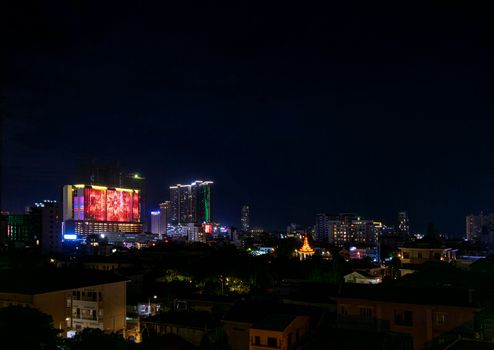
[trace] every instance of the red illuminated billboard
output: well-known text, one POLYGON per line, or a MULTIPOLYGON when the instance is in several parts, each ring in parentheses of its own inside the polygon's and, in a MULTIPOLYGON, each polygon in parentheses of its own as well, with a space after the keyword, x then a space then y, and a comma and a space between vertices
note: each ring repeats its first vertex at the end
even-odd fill
POLYGON ((84 192, 85 200, 85 219, 88 219, 98 221, 106 221, 106 190, 102 189, 86 188, 84 192))
POLYGON ((140 214, 139 201, 139 194, 138 192, 134 192, 133 195, 132 215, 133 222, 134 221, 139 221, 140 214))
POLYGON ((108 189, 104 187, 88 186, 84 188, 84 196, 74 197, 73 214, 74 220, 90 220, 99 221, 122 222, 135 222, 139 221, 140 210, 139 209, 139 194, 133 190, 115 189, 108 189), (80 203, 78 206, 77 203, 79 197, 80 203))
POLYGON ((130 200, 131 196, 129 192, 125 191, 107 190, 107 221, 127 222, 131 221, 131 202, 130 200))

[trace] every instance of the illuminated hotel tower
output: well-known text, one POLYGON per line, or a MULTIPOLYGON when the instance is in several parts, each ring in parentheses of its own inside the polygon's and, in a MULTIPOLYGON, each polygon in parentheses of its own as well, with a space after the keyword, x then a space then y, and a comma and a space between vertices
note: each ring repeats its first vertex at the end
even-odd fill
POLYGON ((143 225, 141 221, 141 198, 139 189, 132 189, 81 184, 67 185, 63 186, 62 229, 65 239, 75 239, 75 237, 83 236, 91 234, 112 233, 143 233, 143 225))
POLYGON ((202 223, 211 223, 211 189, 213 182, 211 181, 199 181, 199 180, 187 185, 178 184, 170 187, 170 222, 173 224, 202 223))

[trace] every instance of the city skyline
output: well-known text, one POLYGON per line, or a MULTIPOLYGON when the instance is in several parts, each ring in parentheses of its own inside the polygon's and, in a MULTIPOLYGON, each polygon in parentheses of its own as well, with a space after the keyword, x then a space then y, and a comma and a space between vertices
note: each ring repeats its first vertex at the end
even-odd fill
POLYGON ((405 4, 360 6, 357 12, 351 4, 322 4, 311 7, 265 5, 262 12, 252 4, 227 4, 219 9, 209 5, 155 4, 148 7, 126 2, 100 4, 89 0, 80 11, 71 4, 57 3, 14 8, 5 22, 12 34, 4 42, 2 69, 2 210, 22 211, 25 206, 43 199, 56 199, 63 184, 74 183, 80 164, 94 160, 104 162, 120 161, 125 169, 138 171, 146 176, 146 208, 155 208, 166 199, 169 184, 201 178, 215 181, 215 221, 239 224, 239 210, 249 202, 252 224, 281 229, 291 222, 315 225, 315 213, 355 212, 363 217, 395 222, 398 211, 408 211, 412 232, 424 230, 430 221, 447 234, 464 235, 466 214, 494 211, 493 167, 488 160, 494 146, 491 95, 493 41, 489 39, 492 25, 486 11, 455 4, 408 8, 405 4))

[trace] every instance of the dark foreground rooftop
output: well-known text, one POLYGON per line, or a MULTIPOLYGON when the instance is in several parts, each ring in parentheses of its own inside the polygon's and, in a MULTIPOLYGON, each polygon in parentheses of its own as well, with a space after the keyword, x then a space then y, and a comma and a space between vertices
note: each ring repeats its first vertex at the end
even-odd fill
POLYGON ((110 272, 95 270, 69 269, 61 268, 51 268, 49 269, 35 269, 29 270, 25 269, 19 270, 4 270, 0 271, 0 292, 5 292, 25 294, 38 294, 62 290, 72 289, 126 281, 127 280, 110 272))
POLYGON ((256 329, 276 331, 283 331, 296 317, 295 315, 285 314, 270 314, 258 322, 253 324, 252 328, 256 329))

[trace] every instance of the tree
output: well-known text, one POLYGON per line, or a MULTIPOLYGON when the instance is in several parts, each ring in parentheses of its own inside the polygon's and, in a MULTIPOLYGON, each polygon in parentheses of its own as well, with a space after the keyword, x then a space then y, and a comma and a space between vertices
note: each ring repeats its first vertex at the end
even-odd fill
POLYGON ((231 348, 228 341, 228 337, 226 333, 223 328, 219 327, 212 331, 208 334, 204 336, 201 342, 200 347, 201 350, 207 350, 211 349, 220 350, 230 350, 231 348))
POLYGON ((386 274, 390 279, 395 280, 400 279, 401 275, 401 271, 400 270, 402 266, 401 261, 398 257, 393 257, 393 259, 387 264, 386 269, 386 274))
POLYGON ((115 333, 106 333, 99 329, 86 328, 79 332, 75 335, 73 339, 67 341, 67 345, 68 349, 73 350, 87 350, 102 349, 123 350, 128 348, 128 346, 121 334, 115 333))
POLYGON ((53 327, 53 321, 51 316, 31 307, 16 305, 3 308, 0 308, 0 339, 4 342, 14 344, 16 348, 23 349, 41 349, 46 350, 57 349, 57 345, 59 341, 58 335, 60 331, 53 327))

